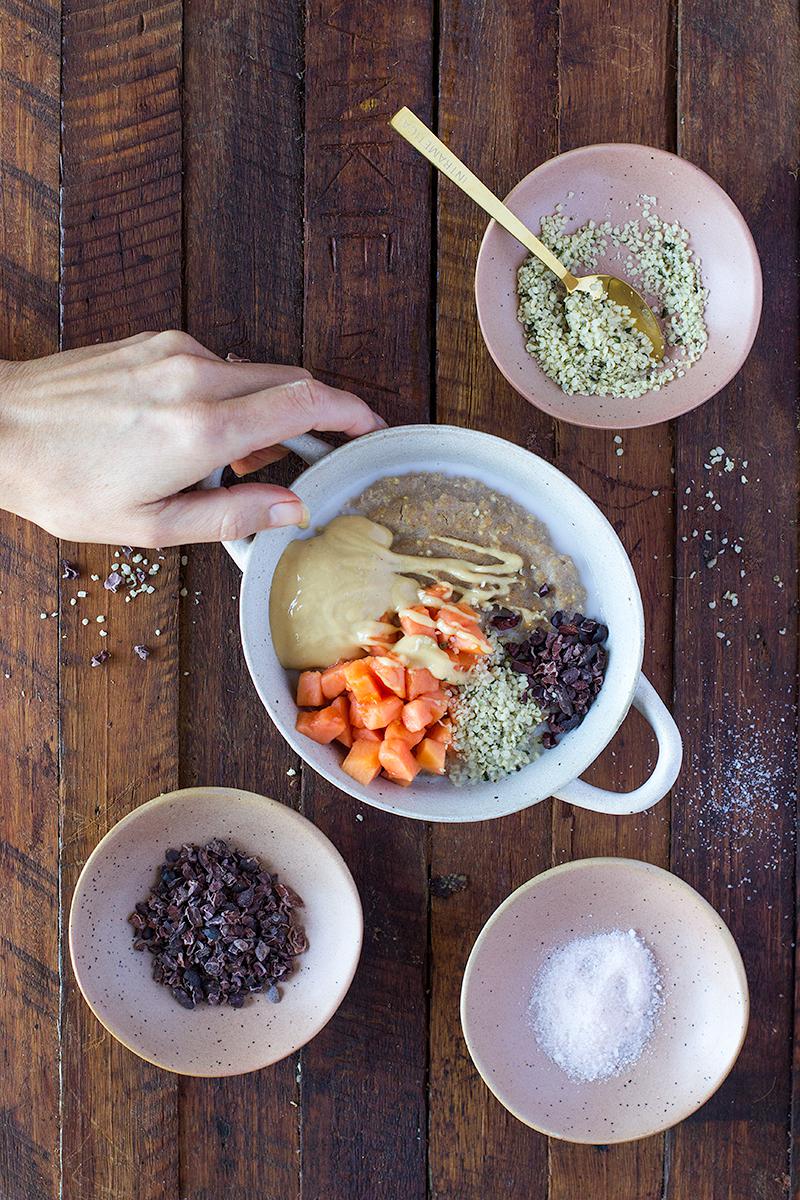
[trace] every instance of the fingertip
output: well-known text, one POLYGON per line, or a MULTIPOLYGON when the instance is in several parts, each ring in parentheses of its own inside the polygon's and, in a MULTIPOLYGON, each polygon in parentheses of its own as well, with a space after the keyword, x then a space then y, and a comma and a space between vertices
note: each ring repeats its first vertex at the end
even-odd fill
POLYGON ((308 528, 310 521, 310 514, 306 505, 298 499, 281 501, 272 505, 267 511, 268 524, 264 528, 277 528, 289 526, 296 526, 301 529, 308 528))

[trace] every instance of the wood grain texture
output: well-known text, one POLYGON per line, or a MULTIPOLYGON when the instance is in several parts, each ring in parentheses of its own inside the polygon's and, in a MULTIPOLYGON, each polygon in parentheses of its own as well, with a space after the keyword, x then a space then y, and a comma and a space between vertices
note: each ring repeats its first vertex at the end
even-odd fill
MULTIPOLYGON (((603 0, 563 0, 559 50, 560 95, 559 150, 595 142, 632 141, 675 149, 675 13, 671 0, 643 6, 628 2, 610 6, 603 0)), ((633 562, 644 605, 646 640, 644 671, 669 704, 671 694, 672 554, 674 529, 671 431, 663 425, 623 433, 620 447, 611 432, 559 425, 557 464, 593 497, 615 527, 633 562)), ((582 1192, 600 1200, 659 1200, 663 1177, 663 1136, 630 1145, 599 1149, 552 1142, 550 1200, 567 1200, 582 1192)), ((642 858, 667 867, 669 852, 669 799, 643 815, 616 819, 560 804, 554 806, 553 844, 556 861, 604 854, 642 858)), ((645 722, 633 713, 586 778, 596 785, 622 791, 638 786, 655 765, 655 741, 645 722)))
MULTIPOLYGON (((168 2, 146 13, 130 2, 89 3, 78 0, 64 4, 62 92, 63 108, 63 239, 62 312, 64 344, 69 346, 181 323, 181 143, 180 132, 181 4, 168 2)), ((111 551, 102 547, 64 546, 64 555, 79 564, 83 578, 62 588, 61 711, 62 872, 65 915, 80 866, 106 829, 137 804, 177 785, 178 644, 177 640, 178 552, 165 552, 155 591, 126 605, 124 595, 105 592, 101 584, 110 566, 111 551), (104 644, 112 659, 94 670, 88 660, 104 644), (145 663, 131 653, 134 643, 146 643, 154 652, 145 663), (106 640, 100 640, 95 616, 105 615, 106 640), (89 592, 87 599, 68 604, 79 588, 89 592)), ((177 1085, 173 1077, 135 1058, 99 1026, 79 995, 69 968, 65 968, 62 1025, 63 1198, 71 1200, 174 1200, 178 1193, 177 1085)))
MULTIPOLYGON (((431 972, 429 1160, 432 1196, 439 1200, 470 1200, 498 1194, 512 1200, 547 1196, 547 1141, 515 1121, 486 1089, 469 1058, 458 1018, 461 981, 471 945, 489 914, 512 890, 550 864, 550 804, 545 803, 511 817, 475 825, 431 827, 431 869, 433 885, 439 876, 465 874, 467 888, 447 898, 432 897, 430 918, 431 972)), ((446 0, 440 7, 439 135, 502 197, 529 170, 555 153, 557 144, 557 12, 548 2, 525 6, 477 6, 446 0), (520 92, 507 88, 509 63, 527 82, 520 92)), ((438 176, 436 415, 438 422, 469 425, 508 438, 552 460, 554 424, 515 393, 492 364, 478 331, 473 294, 474 263, 487 220, 471 201, 446 180, 438 176)))
POLYGON ((693 489, 678 523, 675 659, 678 718, 688 740, 686 763, 674 796, 672 866, 719 909, 742 948, 751 988, 751 1025, 743 1053, 730 1079, 696 1118, 675 1129, 667 1200, 697 1197, 699 1180, 712 1200, 779 1200, 790 1193, 788 1162, 793 896, 797 743, 797 363, 798 301, 796 275, 785 267, 797 257, 798 33, 796 9, 780 0, 760 6, 757 38, 749 4, 708 2, 681 10, 680 150, 719 181, 743 211, 756 240, 764 273, 765 307, 755 346, 740 375, 722 394, 678 423, 676 486, 693 489), (737 465, 732 473, 706 469, 709 448, 722 445, 737 465), (720 509, 698 511, 705 490, 713 490, 720 509), (735 610, 721 599, 727 589, 739 596, 735 610), (731 556, 723 537, 742 545, 741 554, 731 556))
MULTIPOLYGON (((0 1194, 6 1200, 56 1196, 60 1178, 58 1090, 58 783, 57 740, 58 620, 49 615, 58 609, 58 549, 56 541, 31 525, 5 513, 0 514, 0 728, 3 733, 0 763, 4 787, 0 819, 0 892, 4 899, 0 921, 0 1194)), ((32 23, 16 6, 0 6, 0 111, 4 115, 0 129, 0 356, 8 359, 51 353, 58 346, 58 119, 59 57, 58 4, 41 4, 32 23)))
MULTIPOLYGON (((231 351, 257 360, 300 363, 302 356, 302 300, 303 290, 302 7, 298 4, 255 6, 248 2, 190 0, 184 6, 184 95, 185 312, 187 330, 222 356, 231 351)), ((183 583, 188 593, 181 603, 181 784, 185 786, 207 783, 246 788, 297 806, 300 796, 298 762, 271 723, 254 690, 242 653, 238 625, 239 571, 220 546, 188 547, 183 583)), ((300 1112, 296 1056, 265 1071, 229 1080, 186 1080, 181 1082, 181 1197, 190 1200, 249 1200, 256 1196, 295 1198, 300 1191, 300 1112)))
MULTIPOLYGON (((431 215, 426 168, 409 160, 386 122, 404 102, 430 120, 432 7, 427 0, 399 0, 398 4, 375 6, 362 1, 311 0, 306 33, 305 184, 306 247, 305 365, 326 381, 356 391, 393 423, 426 420, 429 412, 431 215)), ((356 979, 338 1015, 303 1053, 303 1200, 323 1200, 344 1192, 353 1200, 419 1200, 426 1195, 426 834, 424 825, 358 806, 308 771, 304 780, 304 810, 340 848, 353 872, 365 909, 364 951, 356 979)))

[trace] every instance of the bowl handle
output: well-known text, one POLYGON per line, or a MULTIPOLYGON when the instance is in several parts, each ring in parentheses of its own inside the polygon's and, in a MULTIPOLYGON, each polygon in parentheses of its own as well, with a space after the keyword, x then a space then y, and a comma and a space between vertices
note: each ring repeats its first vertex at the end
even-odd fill
MULTIPOLYGON (((284 440, 281 444, 304 460, 307 465, 313 465, 336 448, 311 434, 304 434, 297 437, 284 440)), ((222 543, 241 571, 245 570, 254 538, 253 535, 244 538, 222 543)), ((220 467, 211 472, 197 487, 201 490, 209 490, 220 487, 224 468, 220 467)))
POLYGON ((659 750, 657 762, 651 775, 640 787, 630 792, 616 793, 593 786, 580 779, 573 780, 555 793, 558 798, 571 804, 597 812, 619 815, 633 814, 651 808, 668 793, 678 776, 682 759, 682 741, 675 721, 653 687, 644 675, 640 674, 632 703, 648 722, 656 735, 659 750))

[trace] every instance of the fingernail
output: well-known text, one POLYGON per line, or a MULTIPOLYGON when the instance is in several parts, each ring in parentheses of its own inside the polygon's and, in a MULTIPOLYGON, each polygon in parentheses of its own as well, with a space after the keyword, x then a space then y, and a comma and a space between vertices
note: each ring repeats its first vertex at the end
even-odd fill
POLYGON ((374 413, 375 421, 379 428, 388 428, 388 424, 386 420, 378 413, 374 413))
POLYGON ((269 510, 269 527, 281 527, 295 525, 302 529, 308 528, 310 521, 310 514, 305 504, 300 501, 284 501, 272 505, 269 510))

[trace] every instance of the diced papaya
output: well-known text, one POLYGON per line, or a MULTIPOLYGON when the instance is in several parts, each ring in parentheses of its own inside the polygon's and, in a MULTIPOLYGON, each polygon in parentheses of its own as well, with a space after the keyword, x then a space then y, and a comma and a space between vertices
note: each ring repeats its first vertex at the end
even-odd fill
POLYGON ((380 743, 383 739, 382 735, 383 731, 377 731, 361 728, 351 727, 354 741, 359 740, 365 740, 380 743))
POLYGON ((401 787, 409 787, 412 781, 405 778, 398 777, 384 771, 383 776, 391 782, 401 787))
POLYGON ((385 728, 392 721, 398 718, 403 710, 403 701, 397 696, 391 695, 373 702, 360 704, 359 709, 363 725, 367 728, 372 730, 385 728))
POLYGON ((344 733, 346 728, 346 722, 342 716, 330 707, 310 712, 299 712, 296 721, 296 730, 320 744, 328 744, 344 733))
POLYGON ((321 677, 321 688, 324 699, 333 700, 344 692, 346 688, 346 683, 344 671, 347 664, 341 661, 323 671, 321 677))
POLYGON ((443 721, 439 721, 428 729, 426 737, 430 739, 442 743, 446 747, 450 745, 452 741, 452 728, 449 722, 443 721))
POLYGON ((325 702, 321 686, 321 672, 314 670, 307 670, 300 673, 297 686, 296 701, 298 707, 319 707, 325 702))
POLYGON ((336 740, 348 748, 352 746, 353 736, 350 721, 350 708, 349 701, 346 695, 339 695, 329 707, 330 712, 336 712, 343 720, 345 727, 342 733, 337 736, 336 740))
POLYGON ((434 694, 424 694, 404 706, 402 714, 402 720, 406 727, 413 732, 424 730, 437 721, 446 713, 448 705, 447 698, 441 693, 434 694))
POLYGON ((447 650, 448 656, 455 667, 460 670, 469 671, 474 668, 476 661, 476 654, 460 650, 449 646, 447 650))
POLYGON ((384 739, 379 748, 379 761, 384 770, 396 781, 409 783, 414 779, 420 768, 407 742, 399 739, 384 739))
POLYGON ((414 699, 422 693, 435 691, 439 687, 439 682, 427 668, 413 667, 407 670, 407 697, 409 701, 414 699))
POLYGON ((353 729, 362 729, 365 727, 362 713, 362 708, 358 701, 351 696, 349 699, 350 719, 350 723, 353 729))
POLYGON ((453 649, 482 654, 491 652, 491 645, 484 636, 476 615, 470 610, 468 614, 453 605, 444 605, 438 612, 436 622, 437 631, 444 635, 453 649))
POLYGON ((400 624, 404 633, 409 636, 426 636, 436 639, 436 622, 423 605, 417 605, 399 611, 400 624))
POLYGON ((418 746, 415 753, 416 761, 421 769, 434 774, 441 775, 445 774, 445 761, 447 748, 445 744, 430 737, 425 737, 418 746))
POLYGON ((346 664, 344 668, 345 681, 348 689, 359 703, 363 704, 381 700, 386 694, 386 690, 380 682, 372 670, 372 657, 361 658, 346 664))
POLYGON ((379 755, 381 745, 380 741, 371 741, 363 737, 357 737, 342 764, 343 770, 358 782, 364 785, 370 784, 380 772, 381 766, 379 755))
POLYGON ((384 685, 393 693, 403 699, 406 699, 406 670, 403 664, 394 658, 386 656, 377 656, 372 658, 372 670, 384 685))
POLYGON ((422 739, 424 735, 424 731, 415 731, 413 732, 406 728, 401 719, 396 719, 387 726, 384 737, 388 739, 395 738, 406 741, 412 747, 417 745, 422 739))

